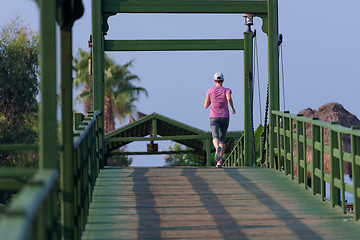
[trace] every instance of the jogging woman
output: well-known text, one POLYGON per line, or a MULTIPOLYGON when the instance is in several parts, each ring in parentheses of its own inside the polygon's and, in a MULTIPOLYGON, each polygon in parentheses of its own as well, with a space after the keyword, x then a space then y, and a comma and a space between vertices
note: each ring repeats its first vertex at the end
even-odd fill
POLYGON ((204 104, 204 108, 207 109, 211 104, 210 115, 210 123, 212 134, 213 140, 213 144, 216 150, 215 155, 216 167, 222 167, 222 160, 223 154, 225 150, 225 143, 226 133, 228 128, 229 122, 229 116, 228 103, 230 106, 233 114, 237 113, 236 112, 233 106, 233 102, 231 97, 232 91, 228 88, 224 88, 222 85, 224 81, 224 77, 222 73, 218 72, 214 76, 214 82, 216 86, 209 89, 206 95, 204 104))

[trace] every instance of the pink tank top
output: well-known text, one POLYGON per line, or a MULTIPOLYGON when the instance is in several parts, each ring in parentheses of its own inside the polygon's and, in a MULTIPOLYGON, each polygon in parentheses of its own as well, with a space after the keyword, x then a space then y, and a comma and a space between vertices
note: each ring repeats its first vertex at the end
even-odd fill
POLYGON ((210 118, 229 118, 228 102, 226 98, 226 96, 227 92, 232 91, 228 88, 225 88, 220 86, 217 86, 210 88, 207 93, 207 94, 210 98, 211 105, 210 114, 210 118))

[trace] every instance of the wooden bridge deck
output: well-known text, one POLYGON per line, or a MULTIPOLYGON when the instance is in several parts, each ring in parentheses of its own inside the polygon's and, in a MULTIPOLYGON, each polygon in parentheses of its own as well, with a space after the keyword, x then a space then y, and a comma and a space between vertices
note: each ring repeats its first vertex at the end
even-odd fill
POLYGON ((339 208, 331 208, 329 204, 322 202, 282 174, 270 169, 259 168, 126 168, 107 168, 102 170, 96 184, 92 202, 90 206, 88 220, 81 239, 237 239, 360 239, 360 222, 353 222, 351 214, 343 215, 339 208))

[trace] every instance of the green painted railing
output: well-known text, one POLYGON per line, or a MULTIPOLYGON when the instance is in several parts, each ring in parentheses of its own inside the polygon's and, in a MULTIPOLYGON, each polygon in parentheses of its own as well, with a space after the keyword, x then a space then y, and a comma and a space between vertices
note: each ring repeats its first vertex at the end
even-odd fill
POLYGON ((240 167, 245 166, 244 146, 244 134, 237 142, 233 149, 227 157, 223 164, 224 167, 240 167))
POLYGON ((0 191, 13 191, 15 192, 20 190, 28 180, 28 179, 32 177, 37 173, 37 169, 33 168, 0 168, 0 191))
MULTIPOLYGON (((58 190, 57 184, 58 174, 58 170, 49 170, 38 170, 34 176, 25 184, 10 203, 5 212, 0 218, 0 239, 58 239, 59 226, 58 223, 58 212, 57 208, 58 190)), ((18 175, 13 172, 9 174, 12 176, 18 175)), ((20 171, 19 174, 27 174, 23 171, 20 171)), ((8 168, 6 171, 2 171, 2 173, 8 172, 8 168)))
POLYGON ((81 239, 81 233, 84 228, 87 215, 88 215, 88 208, 91 201, 92 194, 97 176, 100 168, 102 159, 101 146, 102 132, 100 128, 101 124, 100 120, 102 117, 101 111, 89 112, 86 118, 82 115, 77 115, 75 118, 74 142, 73 169, 66 169, 74 174, 71 182, 71 176, 68 178, 70 181, 65 182, 65 186, 64 191, 69 192, 68 196, 63 196, 62 200, 63 208, 62 212, 63 216, 62 224, 64 224, 63 237, 67 239, 81 239))
POLYGON ((280 171, 284 171, 286 175, 290 175, 292 179, 297 179, 298 184, 303 184, 305 189, 310 189, 314 195, 319 194, 322 200, 325 201, 326 194, 325 183, 328 183, 330 191, 330 202, 333 207, 340 206, 345 214, 346 208, 345 191, 353 195, 353 203, 354 219, 358 220, 360 217, 360 129, 357 125, 350 128, 344 127, 335 122, 330 123, 318 120, 317 118, 310 119, 300 115, 293 115, 288 112, 272 111, 272 115, 276 118, 276 124, 272 130, 275 134, 276 142, 272 149, 275 157, 267 160, 268 166, 273 166, 280 171), (351 167, 349 174, 352 176, 350 184, 345 182, 344 164, 351 167))
POLYGON ((59 202, 59 188, 58 184, 59 176, 58 170, 48 169, 4 168, 0 169, 0 190, 13 191, 18 191, 15 197, 10 202, 6 208, 4 214, 0 216, 0 239, 58 239, 61 237, 64 239, 81 239, 81 232, 84 228, 86 218, 93 190, 102 160, 101 137, 102 132, 100 126, 101 111, 87 113, 88 117, 81 116, 78 120, 74 131, 72 167, 61 173, 61 178, 66 178, 65 185, 61 191, 61 199, 59 202), (59 205, 61 205, 62 224, 59 224, 59 205))
MULTIPOLYGON (((353 195, 353 203, 348 203, 353 205, 354 219, 360 220, 360 126, 354 126, 350 128, 344 127, 335 122, 330 123, 322 121, 316 118, 311 119, 307 118, 302 115, 293 115, 288 112, 272 111, 272 117, 276 119, 276 125, 272 128, 273 135, 276 140, 273 149, 267 149, 266 157, 264 166, 273 168, 282 171, 300 184, 303 184, 304 188, 312 191, 313 195, 319 195, 322 201, 326 201, 327 192, 332 206, 340 206, 345 214, 348 202, 345 198, 345 192, 353 195), (350 182, 345 182, 346 175, 351 176, 350 182), (273 150, 274 158, 270 158, 270 151, 273 150), (348 172, 345 171, 344 166, 348 168, 348 172)), ((223 164, 224 168, 233 166, 237 167, 246 166, 246 162, 244 158, 244 140, 242 136, 239 140, 223 164)))

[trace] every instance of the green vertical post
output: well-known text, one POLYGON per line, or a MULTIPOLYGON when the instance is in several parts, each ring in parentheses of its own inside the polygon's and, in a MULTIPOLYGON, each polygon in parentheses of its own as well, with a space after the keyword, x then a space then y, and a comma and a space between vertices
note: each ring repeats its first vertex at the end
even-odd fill
POLYGON ((61 78, 61 110, 62 138, 61 138, 63 149, 60 165, 61 173, 60 185, 62 194, 61 195, 62 199, 61 210, 62 239, 72 239, 74 235, 73 229, 74 223, 74 204, 72 200, 74 195, 73 172, 74 172, 73 165, 73 135, 72 130, 73 126, 72 115, 72 38, 71 27, 69 28, 60 28, 60 56, 61 78))
POLYGON ((75 130, 79 130, 78 129, 80 125, 81 121, 83 121, 85 117, 82 113, 75 113, 74 125, 75 129, 75 130))
POLYGON ((59 193, 58 187, 54 187, 54 189, 52 190, 50 202, 52 215, 53 216, 52 223, 52 229, 54 229, 56 228, 58 230, 54 231, 54 230, 52 232, 52 239, 58 239, 59 233, 59 231, 61 232, 60 228, 59 230, 58 220, 58 215, 59 217, 58 211, 58 207, 56 203, 58 198, 58 191, 59 193))
POLYGON ((237 155, 237 150, 238 146, 235 146, 234 150, 233 148, 232 159, 232 165, 230 166, 236 166, 238 156, 237 155))
POLYGON ((155 117, 152 121, 152 131, 153 137, 157 137, 157 120, 155 117))
POLYGON ((41 75, 40 88, 41 96, 40 119, 40 147, 39 151, 40 155, 39 168, 56 168, 57 166, 56 156, 57 152, 57 121, 56 116, 57 106, 56 83, 56 35, 55 28, 56 6, 56 0, 49 0, 45 1, 39 1, 40 11, 40 65, 41 75))
POLYGON ((38 212, 37 227, 36 225, 37 231, 36 237, 39 239, 45 239, 47 238, 46 234, 47 224, 45 214, 45 208, 46 202, 39 207, 38 212))
POLYGON ((235 166, 239 167, 241 166, 240 163, 241 158, 240 151, 241 146, 240 143, 238 144, 237 145, 235 150, 236 154, 235 152, 236 156, 235 161, 235 166))
MULTIPOLYGON (((297 119, 296 122, 296 137, 297 155, 297 168, 298 184, 303 183, 305 183, 306 185, 304 178, 304 170, 301 166, 301 160, 303 160, 306 153, 307 152, 304 152, 303 142, 300 141, 300 137, 303 133, 303 125, 301 121, 297 119)), ((297 114, 297 116, 304 116, 301 114, 297 114)))
POLYGON ((243 164, 240 166, 245 166, 245 159, 244 148, 244 144, 241 144, 241 150, 242 158, 241 162, 243 164))
POLYGON ((344 214, 346 214, 346 210, 345 193, 345 189, 344 174, 344 170, 343 165, 344 161, 343 157, 342 138, 342 133, 340 132, 337 133, 338 141, 339 160, 339 170, 341 185, 341 206, 344 214))
POLYGON ((293 153, 294 149, 293 148, 293 139, 294 141, 293 132, 293 120, 290 118, 288 119, 289 123, 289 127, 290 135, 289 140, 290 140, 289 144, 290 150, 290 167, 291 179, 294 179, 294 161, 293 157, 294 159, 293 153))
MULTIPOLYGON (((356 136, 353 134, 351 134, 351 149, 352 169, 353 189, 353 199, 354 215, 354 219, 356 220, 360 219, 360 198, 357 192, 357 191, 360 186, 360 178, 359 174, 360 170, 360 166, 356 163, 356 157, 359 157, 360 153, 360 137, 356 136)), ((360 126, 355 126, 351 127, 352 131, 359 131, 360 127, 360 126)))
POLYGON ((99 129, 101 132, 99 142, 99 147, 97 150, 97 155, 100 161, 101 168, 104 166, 104 150, 105 146, 104 135, 104 36, 102 30, 102 23, 103 19, 102 14, 102 0, 92 0, 92 29, 93 51, 92 61, 93 83, 93 111, 100 110, 103 113, 99 117, 100 124, 99 129))
POLYGON ((308 186, 307 177, 307 156, 306 152, 307 147, 306 128, 306 124, 305 122, 301 122, 302 126, 303 144, 302 146, 303 148, 303 158, 304 166, 303 170, 304 178, 304 187, 306 190, 308 186))
POLYGON ((270 112, 273 110, 279 110, 279 78, 278 39, 278 0, 268 0, 268 49, 269 81, 269 141, 270 147, 269 151, 270 157, 270 165, 273 169, 274 165, 274 149, 276 146, 276 139, 274 131, 274 127, 276 123, 276 117, 270 112))
MULTIPOLYGON (((316 142, 320 142, 320 126, 318 126, 313 123, 311 125, 311 137, 312 147, 311 145, 312 151, 312 191, 313 195, 318 194, 316 193, 321 193, 321 185, 320 178, 316 176, 315 175, 316 168, 317 169, 321 170, 320 165, 320 151, 316 149, 315 148, 316 142)), ((319 120, 319 118, 313 118, 314 122, 315 121, 319 120)))
POLYGON ((244 32, 244 90, 244 150, 245 166, 254 166, 253 152, 252 129, 251 117, 250 104, 253 103, 249 101, 250 91, 253 91, 252 83, 253 69, 253 33, 250 29, 246 32, 244 32), (251 82, 251 86, 249 90, 248 81, 249 77, 251 82))
POLYGON ((211 133, 208 133, 206 140, 205 138, 205 142, 206 158, 206 163, 207 167, 210 167, 211 165, 211 142, 212 138, 211 133))
POLYGON ((324 163, 324 127, 320 127, 320 147, 321 145, 320 154, 320 161, 321 179, 320 177, 321 199, 323 201, 325 201, 326 190, 325 187, 325 180, 324 163))
MULTIPOLYGON (((287 175, 291 173, 291 170, 289 170, 293 167, 290 164, 290 162, 287 156, 290 151, 290 145, 293 143, 287 135, 292 129, 291 128, 290 122, 290 118, 286 117, 283 117, 284 131, 283 138, 284 146, 284 166, 285 174, 287 175)), ((291 113, 288 111, 284 111, 284 113, 291 113)))
MULTIPOLYGON (((329 135, 330 145, 330 175, 331 179, 330 186, 330 201, 332 206, 340 205, 340 191, 334 184, 334 179, 336 178, 340 179, 339 159, 334 156, 334 149, 338 148, 338 140, 337 133, 330 128, 329 131, 330 131, 329 135)), ((332 125, 336 125, 339 123, 335 122, 331 122, 332 125)))
POLYGON ((280 116, 278 115, 276 115, 276 129, 277 127, 276 137, 278 154, 277 163, 277 168, 279 172, 281 171, 283 166, 282 162, 281 147, 280 141, 281 137, 280 130, 281 126, 280 121, 280 116))

